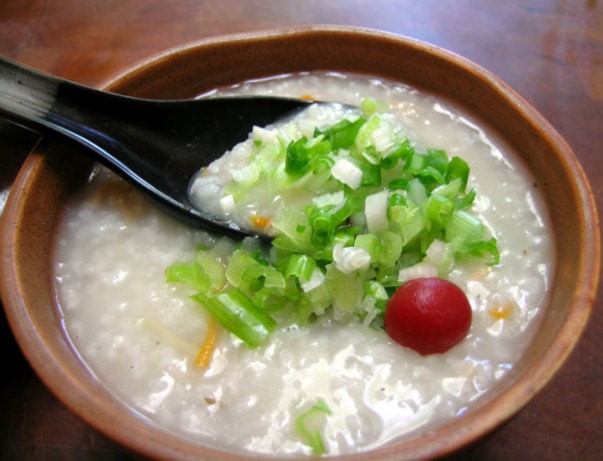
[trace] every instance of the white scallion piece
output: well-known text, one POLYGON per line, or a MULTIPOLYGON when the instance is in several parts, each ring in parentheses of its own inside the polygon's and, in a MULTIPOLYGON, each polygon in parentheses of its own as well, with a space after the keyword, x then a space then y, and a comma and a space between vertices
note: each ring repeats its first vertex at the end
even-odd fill
POLYGON ((389 226, 389 223, 387 215, 387 203, 389 196, 389 191, 385 190, 367 196, 365 200, 365 213, 367 228, 370 233, 378 233, 387 230, 389 226))
POLYGON ((323 272, 319 268, 315 268, 309 280, 305 282, 301 283, 302 290, 306 293, 321 285, 325 281, 325 276, 323 272))
POLYGON ((371 257, 364 249, 353 247, 344 247, 343 243, 337 243, 333 248, 333 259, 338 270, 343 273, 349 273, 368 268, 371 261, 371 257))
POLYGON ((360 186, 362 178, 362 170, 349 160, 345 158, 339 158, 335 163, 331 169, 331 173, 333 177, 352 188, 352 189, 356 189, 360 186))

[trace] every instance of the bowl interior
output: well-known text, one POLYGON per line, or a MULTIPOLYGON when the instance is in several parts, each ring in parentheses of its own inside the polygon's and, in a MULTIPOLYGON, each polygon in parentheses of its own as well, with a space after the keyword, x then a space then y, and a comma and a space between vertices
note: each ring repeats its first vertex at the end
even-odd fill
MULTIPOLYGON (((425 44, 377 32, 337 27, 307 27, 298 29, 208 40, 178 48, 139 64, 107 83, 106 89, 135 96, 159 98, 182 98, 193 97, 210 89, 252 78, 305 70, 332 70, 375 74, 412 85, 450 100, 463 107, 510 145, 538 177, 540 186, 548 204, 556 239, 557 270, 547 312, 533 342, 510 376, 464 416, 434 431, 402 443, 394 443, 373 452, 362 454, 362 460, 393 456, 410 458, 441 455, 479 437, 509 417, 528 401, 551 377, 571 351, 587 321, 595 291, 599 269, 599 238, 595 206, 585 177, 571 150, 554 129, 533 109, 499 79, 460 57, 425 44)), ((168 435, 132 414, 84 369, 63 333, 57 312, 50 268, 56 227, 66 200, 74 186, 85 179, 91 165, 59 143, 47 142, 37 148, 27 160, 15 184, 3 217, 1 240, 3 300, 9 321, 18 341, 34 368, 48 386, 65 404, 91 424, 119 442, 141 453, 161 458, 234 459, 232 455, 185 443, 168 435)))

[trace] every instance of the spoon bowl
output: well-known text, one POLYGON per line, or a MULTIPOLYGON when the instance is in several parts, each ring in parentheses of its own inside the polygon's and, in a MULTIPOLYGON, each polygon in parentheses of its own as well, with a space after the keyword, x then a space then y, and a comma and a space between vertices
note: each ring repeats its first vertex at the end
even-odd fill
POLYGON ((189 183, 194 174, 246 138, 254 125, 262 126, 270 124, 308 106, 309 101, 300 99, 258 96, 177 100, 156 100, 131 97, 94 89, 48 75, 0 58, 0 115, 46 134, 59 135, 86 148, 80 150, 91 156, 145 192, 165 211, 186 224, 225 234, 235 238, 250 236, 268 239, 266 235, 208 215, 191 204, 188 195, 189 183))

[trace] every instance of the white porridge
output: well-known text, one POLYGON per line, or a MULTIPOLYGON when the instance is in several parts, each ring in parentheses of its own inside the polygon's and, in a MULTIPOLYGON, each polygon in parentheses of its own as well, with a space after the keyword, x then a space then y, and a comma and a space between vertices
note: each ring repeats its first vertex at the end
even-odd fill
POLYGON ((533 179, 513 155, 453 106, 404 86, 365 77, 313 72, 247 83, 225 92, 298 96, 309 93, 313 98, 358 105, 365 97, 387 102, 414 146, 421 151, 441 149, 466 161, 471 169, 468 185, 478 193, 471 209, 498 243, 501 263, 489 266, 483 259, 457 261, 447 277, 464 290, 471 305, 472 321, 468 337, 443 354, 423 355, 394 343, 380 328, 370 328, 360 320, 341 322, 326 314, 310 325, 279 322, 266 341, 253 349, 220 327, 211 359, 205 369, 193 363, 209 329, 216 329, 206 310, 190 298, 195 292, 185 285, 166 283, 164 271, 171 264, 195 259, 199 246, 210 247, 218 240, 217 252, 230 256, 235 244, 183 226, 160 213, 129 188, 100 168, 87 186, 69 205, 56 247, 55 281, 66 332, 89 369, 131 408, 170 431, 197 442, 233 451, 277 454, 313 453, 296 428, 296 420, 320 401, 329 411, 319 412, 317 424, 327 455, 367 450, 452 420, 507 375, 529 342, 545 303, 554 268, 553 243, 548 218, 533 179))

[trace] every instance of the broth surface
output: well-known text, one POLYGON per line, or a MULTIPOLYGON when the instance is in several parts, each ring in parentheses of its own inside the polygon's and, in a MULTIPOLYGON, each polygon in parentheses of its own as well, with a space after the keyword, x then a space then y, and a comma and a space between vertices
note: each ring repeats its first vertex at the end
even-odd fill
POLYGON ((293 419, 321 398, 332 410, 323 432, 328 454, 350 453, 378 447, 397 437, 411 437, 419 431, 444 423, 461 414, 507 375, 529 343, 543 310, 554 270, 553 244, 546 210, 539 196, 535 179, 526 172, 521 162, 492 136, 452 105, 407 87, 377 79, 331 73, 310 73, 249 82, 215 94, 251 93, 295 96, 309 94, 318 99, 357 104, 366 96, 390 102, 418 149, 443 149, 466 160, 471 168, 470 184, 478 193, 473 209, 497 238, 502 260, 496 267, 473 263, 457 264, 449 278, 467 293, 474 315, 469 337, 445 354, 424 356, 393 343, 384 332, 367 328, 358 323, 343 324, 324 317, 310 327, 289 326, 276 331, 264 346, 251 350, 226 332, 222 332, 209 369, 195 368, 193 361, 207 329, 207 313, 187 297, 193 293, 185 287, 165 284, 164 269, 176 261, 193 259, 197 245, 213 243, 214 236, 185 227, 158 212, 139 195, 100 167, 85 189, 70 202, 58 237, 54 272, 57 293, 67 335, 91 372, 127 405, 156 424, 187 439, 232 451, 280 454, 311 453, 293 430, 293 419))

